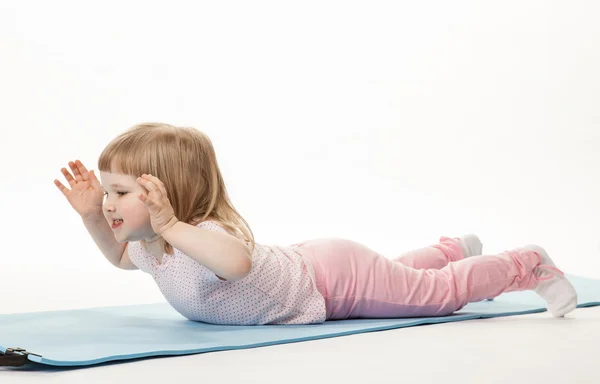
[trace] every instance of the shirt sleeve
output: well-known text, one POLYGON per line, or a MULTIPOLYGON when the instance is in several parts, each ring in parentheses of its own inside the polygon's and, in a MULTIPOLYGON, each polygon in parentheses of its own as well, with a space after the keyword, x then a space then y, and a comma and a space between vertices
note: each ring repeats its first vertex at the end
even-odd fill
POLYGON ((207 229, 215 231, 223 232, 228 234, 228 232, 220 225, 213 221, 208 220, 200 223, 196 225, 196 226, 200 228, 207 229))

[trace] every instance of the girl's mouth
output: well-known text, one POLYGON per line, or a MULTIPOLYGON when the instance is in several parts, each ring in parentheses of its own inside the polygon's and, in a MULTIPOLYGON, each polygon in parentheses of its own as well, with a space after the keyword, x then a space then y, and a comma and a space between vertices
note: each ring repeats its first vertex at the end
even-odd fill
POLYGON ((124 222, 121 220, 115 220, 112 225, 112 229, 116 229, 116 228, 120 227, 120 225, 124 222))

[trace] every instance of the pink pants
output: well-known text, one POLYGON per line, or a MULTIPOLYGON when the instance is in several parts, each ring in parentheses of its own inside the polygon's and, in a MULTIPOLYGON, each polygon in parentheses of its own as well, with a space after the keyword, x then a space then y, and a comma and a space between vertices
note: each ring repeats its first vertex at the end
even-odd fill
POLYGON ((333 238, 311 240, 295 244, 297 251, 314 266, 317 288, 326 300, 327 319, 416 317, 449 315, 463 307, 468 303, 495 297, 505 292, 533 289, 538 285, 538 279, 532 270, 540 264, 541 258, 536 252, 524 249, 516 249, 496 255, 472 256, 464 259, 458 240, 442 236, 438 244, 408 252, 392 260, 384 257, 363 245, 350 240, 333 238))

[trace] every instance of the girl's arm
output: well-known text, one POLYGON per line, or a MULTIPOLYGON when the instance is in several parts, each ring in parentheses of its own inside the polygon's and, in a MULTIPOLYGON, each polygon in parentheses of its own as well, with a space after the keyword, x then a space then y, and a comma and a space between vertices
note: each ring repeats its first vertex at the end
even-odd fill
POLYGON ((162 233, 162 237, 169 243, 200 264, 204 266, 220 277, 228 281, 234 281, 242 279, 251 271, 252 263, 250 248, 241 240, 229 234, 224 233, 201 228, 180 221, 162 233))
POLYGON ((126 250, 127 244, 120 243, 116 241, 114 234, 103 214, 101 212, 100 214, 88 216, 82 220, 88 232, 102 253, 111 264, 119 268, 122 255, 126 250))

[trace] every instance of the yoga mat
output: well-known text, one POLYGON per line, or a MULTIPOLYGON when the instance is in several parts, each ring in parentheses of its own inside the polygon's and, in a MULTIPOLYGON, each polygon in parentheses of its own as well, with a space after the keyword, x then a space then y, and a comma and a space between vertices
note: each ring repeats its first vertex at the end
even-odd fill
MULTIPOLYGON (((419 325, 526 314, 546 311, 544 301, 532 291, 504 293, 493 300, 471 303, 451 316, 435 317, 391 319, 355 319, 327 321, 321 324, 301 325, 268 325, 246 326, 216 325, 190 321, 179 314, 166 303, 10 314, 0 315, 0 365, 20 366, 32 362, 55 366, 86 366, 111 361, 136 359, 142 357, 192 354, 216 351, 248 348, 342 336, 419 325)), ((600 306, 600 280, 566 274, 578 292, 578 307, 600 306)))

